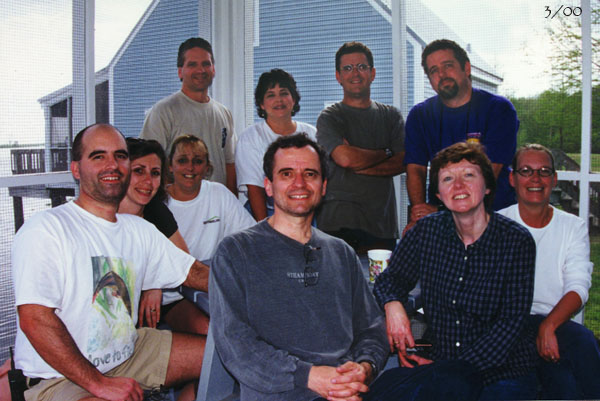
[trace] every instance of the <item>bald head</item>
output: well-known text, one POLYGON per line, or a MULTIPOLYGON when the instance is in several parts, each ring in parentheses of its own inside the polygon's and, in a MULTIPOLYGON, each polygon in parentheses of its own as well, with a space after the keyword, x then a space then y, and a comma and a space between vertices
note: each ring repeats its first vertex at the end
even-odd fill
POLYGON ((115 127, 110 124, 102 123, 95 123, 84 128, 77 133, 73 141, 72 148, 72 161, 80 161, 83 155, 83 144, 82 146, 83 138, 86 133, 93 131, 97 129, 106 130, 112 130, 119 134, 124 141, 125 139, 122 133, 115 127))
POLYGON ((122 134, 113 126, 106 124, 96 124, 86 128, 77 134, 73 149, 74 158, 71 164, 71 170, 74 178, 80 182, 80 195, 78 199, 82 205, 90 211, 97 205, 106 204, 116 207, 127 190, 130 174, 130 164, 126 142, 122 134))

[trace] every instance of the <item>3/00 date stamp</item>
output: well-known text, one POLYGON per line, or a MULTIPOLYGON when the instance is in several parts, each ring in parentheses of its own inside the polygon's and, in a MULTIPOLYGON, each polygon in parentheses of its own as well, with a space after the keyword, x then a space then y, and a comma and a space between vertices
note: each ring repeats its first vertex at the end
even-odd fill
POLYGON ((575 7, 560 5, 558 9, 554 10, 549 7, 551 6, 546 6, 544 11, 548 14, 544 17, 552 19, 558 15, 558 17, 564 16, 565 17, 572 17, 570 16, 579 17, 582 13, 582 7, 575 7))

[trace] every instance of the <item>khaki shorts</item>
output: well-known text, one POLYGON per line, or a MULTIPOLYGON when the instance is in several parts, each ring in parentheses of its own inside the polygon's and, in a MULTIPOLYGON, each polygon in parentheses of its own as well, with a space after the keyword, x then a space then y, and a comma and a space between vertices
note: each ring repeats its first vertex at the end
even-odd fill
MULTIPOLYGON (((104 374, 110 377, 129 377, 135 379, 144 390, 156 389, 165 383, 172 341, 172 333, 167 330, 159 330, 147 328, 137 329, 138 337, 133 355, 126 361, 104 374)), ((42 380, 42 381, 25 392, 26 401, 75 401, 92 396, 89 392, 64 378, 42 380)))

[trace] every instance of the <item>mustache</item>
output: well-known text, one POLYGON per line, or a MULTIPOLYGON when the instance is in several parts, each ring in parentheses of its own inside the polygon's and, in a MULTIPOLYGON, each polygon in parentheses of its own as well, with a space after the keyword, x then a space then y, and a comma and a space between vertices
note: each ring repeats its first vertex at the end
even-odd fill
POLYGON ((440 80, 439 85, 441 85, 445 82, 448 81, 446 82, 450 82, 456 84, 457 84, 456 80, 452 78, 448 77, 446 78, 442 78, 444 79, 440 80))
POLYGON ((112 175, 118 175, 119 177, 123 177, 126 175, 121 172, 121 171, 117 169, 113 169, 113 170, 101 172, 98 176, 101 178, 105 176, 112 175))

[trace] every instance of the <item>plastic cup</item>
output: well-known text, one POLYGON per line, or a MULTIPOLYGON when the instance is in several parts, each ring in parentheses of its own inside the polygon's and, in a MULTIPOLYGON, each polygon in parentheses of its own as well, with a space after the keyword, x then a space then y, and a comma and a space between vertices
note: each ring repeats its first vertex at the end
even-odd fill
POLYGON ((367 255, 369 260, 369 279, 371 283, 374 283, 377 276, 386 269, 389 263, 392 253, 392 251, 383 249, 373 249, 368 251, 367 255))

